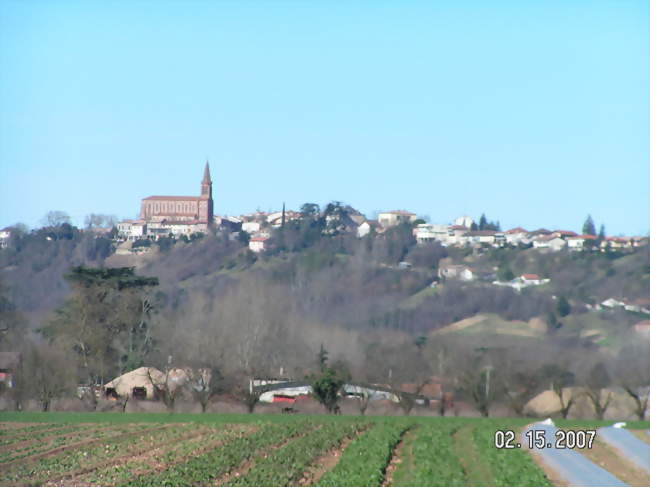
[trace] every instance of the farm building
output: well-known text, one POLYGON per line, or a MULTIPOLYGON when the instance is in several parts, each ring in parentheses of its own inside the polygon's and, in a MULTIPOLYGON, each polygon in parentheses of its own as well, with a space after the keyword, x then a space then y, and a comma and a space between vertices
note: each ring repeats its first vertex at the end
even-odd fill
POLYGON ((181 369, 171 369, 165 373, 153 367, 141 367, 114 379, 104 386, 104 393, 106 397, 132 397, 135 399, 158 399, 161 391, 167 386, 172 390, 182 386, 187 382, 187 375, 185 371, 181 369))
POLYGON ((20 365, 21 360, 21 356, 19 352, 0 352, 0 383, 5 387, 10 388, 14 386, 13 375, 20 365))
MULTIPOLYGON (((251 387, 255 388, 261 391, 260 398, 260 402, 273 403, 292 403, 311 394, 313 389, 308 382, 302 381, 291 381, 277 382, 273 380, 265 381, 258 378, 251 382, 251 387)), ((371 400, 388 400, 392 402, 399 402, 399 398, 396 392, 387 387, 359 384, 348 383, 343 386, 342 395, 349 398, 360 398, 366 396, 371 400)), ((430 398, 423 395, 413 394, 405 388, 405 392, 412 394, 418 403, 426 404, 430 398)))

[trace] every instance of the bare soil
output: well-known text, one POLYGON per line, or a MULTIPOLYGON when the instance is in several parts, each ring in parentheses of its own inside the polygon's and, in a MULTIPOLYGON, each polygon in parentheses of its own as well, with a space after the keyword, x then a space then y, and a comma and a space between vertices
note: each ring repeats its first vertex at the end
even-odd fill
POLYGON ((48 481, 45 485, 50 486, 71 486, 90 485, 81 478, 87 474, 97 470, 118 466, 133 460, 145 459, 154 456, 159 453, 173 448, 178 442, 187 440, 199 436, 204 435, 210 431, 206 428, 198 428, 187 432, 181 436, 173 438, 173 443, 166 444, 162 446, 158 446, 156 441, 160 439, 152 439, 150 443, 140 445, 135 449, 126 454, 113 458, 88 466, 66 472, 60 475, 50 477, 48 481))
POLYGON ((565 481, 558 475, 556 471, 551 468, 545 463, 540 455, 534 450, 528 450, 528 451, 536 465, 543 471, 550 482, 556 487, 572 487, 569 483, 565 481))
POLYGON ((385 470, 384 479, 382 483, 382 487, 387 487, 392 485, 394 472, 402 462, 403 452, 408 439, 413 433, 413 429, 410 429, 403 433, 401 439, 395 446, 391 454, 390 460, 385 470))
MULTIPOLYGON (((89 435, 112 428, 112 426, 106 426, 99 428, 95 428, 83 429, 84 424, 79 426, 83 426, 78 430, 56 435, 56 431, 52 431, 52 435, 46 437, 35 439, 27 439, 6 445, 0 447, 0 452, 11 450, 23 449, 34 444, 41 444, 44 446, 58 439, 63 439, 70 440, 77 437, 89 435)), ((87 425, 91 427, 95 425, 87 425)))
POLYGON ((341 456, 351 441, 357 438, 367 428, 362 428, 354 434, 344 439, 339 446, 332 449, 314 460, 312 464, 304 474, 302 478, 298 481, 298 485, 308 486, 317 483, 323 475, 335 467, 340 460, 341 456))
POLYGON ((648 430, 630 430, 635 436, 645 442, 650 444, 650 434, 648 434, 648 430))
POLYGON ((597 438, 594 442, 592 449, 586 449, 580 450, 580 453, 594 463, 608 471, 627 484, 631 487, 645 487, 650 486, 650 476, 638 468, 632 463, 625 459, 615 448, 611 447, 597 438))
POLYGON ((221 486, 227 483, 231 480, 235 478, 241 477, 246 475, 250 469, 254 467, 256 461, 266 458, 273 452, 284 447, 295 440, 313 432, 315 430, 308 430, 292 436, 279 443, 270 446, 257 453, 250 459, 245 461, 234 469, 214 481, 213 486, 221 486))
POLYGON ((154 431, 171 427, 174 424, 168 424, 160 426, 147 428, 143 430, 141 429, 109 437, 95 438, 79 442, 61 446, 45 452, 19 459, 3 464, 3 469, 9 468, 19 464, 29 463, 70 450, 91 445, 113 439, 127 437, 147 432, 154 431))

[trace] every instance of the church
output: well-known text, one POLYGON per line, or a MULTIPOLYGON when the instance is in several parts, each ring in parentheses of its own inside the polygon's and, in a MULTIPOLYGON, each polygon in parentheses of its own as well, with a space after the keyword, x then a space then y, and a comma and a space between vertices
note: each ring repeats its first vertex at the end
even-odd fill
POLYGON ((152 229, 158 227, 191 227, 196 231, 207 231, 213 224, 214 216, 213 212, 212 183, 210 172, 209 163, 206 161, 200 192, 200 196, 150 196, 143 199, 141 203, 140 220, 146 222, 147 226, 152 229))

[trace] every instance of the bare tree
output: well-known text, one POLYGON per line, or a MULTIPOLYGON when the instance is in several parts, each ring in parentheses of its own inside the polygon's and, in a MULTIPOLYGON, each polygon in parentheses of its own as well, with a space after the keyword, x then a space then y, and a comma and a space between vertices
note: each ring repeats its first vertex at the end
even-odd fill
POLYGON ((71 395, 76 383, 75 379, 76 375, 68 357, 64 352, 50 345, 31 345, 26 351, 23 370, 20 380, 24 381, 28 392, 28 396, 37 399, 40 404, 42 412, 49 411, 53 400, 66 395, 71 395))
POLYGON ((633 343, 621 350, 614 372, 615 378, 615 382, 621 385, 627 394, 634 402, 634 413, 640 421, 644 420, 648 409, 650 394, 650 346, 647 342, 641 341, 633 343))
POLYGON ((567 392, 567 388, 574 383, 575 377, 565 364, 561 365, 555 363, 543 366, 540 370, 540 380, 545 380, 550 382, 551 388, 559 400, 560 406, 560 413, 563 419, 566 419, 575 403, 576 397, 575 393, 567 392))
POLYGON ((50 211, 41 219, 43 226, 50 227, 57 226, 61 225, 65 223, 70 224, 71 220, 70 216, 66 213, 62 211, 58 210, 50 211))
POLYGON ((610 384, 610 377, 606 366, 603 362, 599 362, 593 366, 588 375, 585 382, 584 391, 586 396, 592 404, 597 419, 602 420, 611 402, 612 396, 612 392, 605 389, 610 384))

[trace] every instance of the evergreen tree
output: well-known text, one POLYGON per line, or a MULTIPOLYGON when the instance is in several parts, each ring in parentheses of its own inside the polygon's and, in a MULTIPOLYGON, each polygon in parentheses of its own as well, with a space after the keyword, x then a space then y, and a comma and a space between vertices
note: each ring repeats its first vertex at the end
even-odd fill
POLYGON ((488 229, 486 228, 488 224, 487 219, 484 213, 483 213, 480 218, 478 226, 478 230, 480 231, 488 229))
POLYGON ((604 240, 606 236, 605 230, 605 226, 602 224, 601 224, 598 235, 599 240, 604 240))
POLYGON ((583 225, 582 230, 583 235, 596 235, 596 229, 595 224, 590 214, 588 216, 583 225))
POLYGON ((568 300, 565 296, 560 296, 557 301, 556 307, 556 311, 557 313, 560 317, 564 317, 571 313, 571 306, 568 300))

